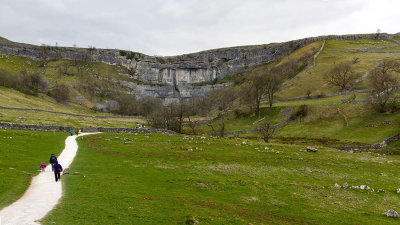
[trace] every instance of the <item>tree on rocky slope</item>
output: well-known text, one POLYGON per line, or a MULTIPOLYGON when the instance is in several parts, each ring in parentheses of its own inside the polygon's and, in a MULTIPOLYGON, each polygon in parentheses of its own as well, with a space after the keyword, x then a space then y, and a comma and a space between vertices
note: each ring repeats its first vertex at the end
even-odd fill
POLYGON ((348 89, 354 81, 358 78, 358 74, 354 72, 354 71, 349 63, 341 63, 337 65, 334 68, 324 75, 324 80, 329 84, 333 86, 339 87, 342 91, 348 89))
POLYGON ((398 62, 391 60, 386 60, 377 68, 373 71, 369 78, 369 82, 370 86, 373 91, 372 99, 373 97, 373 103, 377 104, 380 112, 385 112, 385 107, 390 99, 394 97, 396 92, 399 88, 399 80, 394 76, 393 72, 400 72, 400 65, 398 62))

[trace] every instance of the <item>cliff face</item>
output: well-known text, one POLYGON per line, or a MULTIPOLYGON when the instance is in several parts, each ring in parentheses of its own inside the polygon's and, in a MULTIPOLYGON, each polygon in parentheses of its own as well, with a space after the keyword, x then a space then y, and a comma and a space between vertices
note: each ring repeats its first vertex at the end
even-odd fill
MULTIPOLYGON (((130 70, 131 77, 154 85, 140 85, 130 82, 123 82, 124 85, 132 88, 133 93, 139 96, 148 96, 159 97, 165 99, 175 99, 181 97, 192 97, 205 95, 209 91, 221 87, 208 85, 198 86, 191 85, 196 84, 210 82, 216 79, 221 79, 228 76, 233 76, 238 73, 243 71, 249 67, 256 66, 276 60, 290 53, 299 48, 318 40, 329 39, 347 39, 376 38, 376 34, 360 35, 324 36, 313 38, 309 38, 277 44, 237 47, 204 51, 196 53, 182 55, 169 57, 160 57, 150 56, 139 53, 109 49, 94 49, 59 47, 47 47, 47 52, 48 58, 53 58, 57 57, 71 59, 82 57, 90 53, 91 60, 112 64, 119 64, 124 66, 130 70)), ((4 39, 0 39, 0 52, 26 57, 35 60, 40 60, 43 56, 42 47, 33 45, 12 42, 4 39)), ((387 34, 380 34, 379 38, 387 38, 391 40, 392 36, 387 34)))

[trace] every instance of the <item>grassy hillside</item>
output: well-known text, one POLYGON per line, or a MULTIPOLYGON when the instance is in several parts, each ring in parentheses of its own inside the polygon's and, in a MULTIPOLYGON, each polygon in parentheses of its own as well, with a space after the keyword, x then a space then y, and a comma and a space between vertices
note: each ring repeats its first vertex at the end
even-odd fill
POLYGON ((10 204, 18 199, 24 192, 28 186, 33 176, 39 173, 40 169, 39 167, 42 161, 47 164, 51 153, 58 155, 64 147, 65 138, 67 137, 68 133, 54 132, 30 131, 4 130, 0 130, 0 175, 1 179, 0 186, 0 209, 10 204))
MULTIPOLYGON (((308 91, 311 91, 311 95, 327 94, 340 91, 339 89, 330 86, 325 83, 322 77, 331 70, 334 66, 343 62, 351 63, 353 59, 358 58, 359 62, 351 65, 361 78, 361 76, 376 65, 382 60, 387 59, 400 59, 400 53, 375 53, 355 51, 348 51, 343 49, 366 48, 373 48, 389 46, 395 46, 396 44, 392 42, 383 40, 359 40, 355 41, 335 40, 327 40, 324 49, 318 57, 316 62, 316 66, 311 69, 294 81, 289 85, 278 93, 278 98, 283 99, 305 96, 308 91)), ((355 86, 355 89, 364 89, 368 88, 365 79, 364 81, 355 86)), ((381 49, 377 51, 383 51, 381 49)))
POLYGON ((191 224, 195 221, 203 224, 398 224, 397 220, 380 215, 389 209, 399 210, 398 197, 396 193, 398 175, 397 171, 400 163, 398 156, 387 156, 371 153, 350 154, 342 151, 321 148, 318 153, 305 153, 305 147, 297 145, 273 144, 266 145, 258 141, 249 141, 244 145, 241 140, 218 139, 208 138, 204 140, 195 137, 191 140, 185 140, 183 136, 100 134, 79 139, 80 151, 70 168, 72 172, 79 172, 79 175, 68 175, 63 178, 65 194, 60 203, 42 222, 46 224, 116 224, 191 224), (346 182, 351 186, 367 185, 376 190, 344 189, 334 188, 335 183, 342 184, 346 182), (134 143, 124 144, 123 138, 128 138, 134 143), (382 189, 386 191, 378 194, 376 189, 382 189))
POLYGON ((0 109, 0 121, 3 122, 51 125, 59 125, 79 127, 99 126, 106 127, 135 127, 137 123, 143 123, 144 121, 140 119, 134 119, 126 117, 125 118, 120 115, 105 113, 99 113, 77 104, 66 105, 58 103, 53 99, 46 95, 40 94, 38 97, 21 93, 12 89, 0 87, 0 106, 7 107, 37 109, 59 112, 90 116, 90 118, 50 113, 44 112, 26 111, 14 110, 0 109), (119 116, 122 118, 96 118, 96 116, 119 116), (24 117, 28 120, 19 120, 20 117, 24 117))
POLYGON ((0 69, 4 69, 11 72, 19 73, 24 70, 28 72, 40 71, 44 73, 45 77, 50 83, 50 88, 57 84, 65 84, 69 89, 70 97, 69 102, 75 104, 80 104, 89 107, 93 107, 94 103, 102 100, 102 96, 95 96, 85 92, 80 85, 84 84, 95 83, 104 89, 109 88, 120 91, 126 90, 126 88, 111 82, 107 81, 107 79, 127 80, 134 81, 133 79, 128 78, 128 71, 125 67, 105 64, 106 63, 76 61, 64 59, 49 61, 44 68, 40 62, 28 59, 24 57, 9 55, 0 53, 0 69))

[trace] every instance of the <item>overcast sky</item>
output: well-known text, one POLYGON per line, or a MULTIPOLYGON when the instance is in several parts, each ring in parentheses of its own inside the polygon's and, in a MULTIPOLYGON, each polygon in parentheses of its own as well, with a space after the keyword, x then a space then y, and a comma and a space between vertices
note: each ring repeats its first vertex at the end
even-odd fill
POLYGON ((71 46, 75 44, 80 47, 94 46, 98 48, 115 48, 136 51, 151 55, 174 55, 216 48, 244 45, 262 44, 274 42, 281 42, 313 36, 331 34, 374 33, 379 27, 383 32, 392 33, 400 32, 400 0, 196 0, 50 0, 0 0, 0 36, 4 37, 13 41, 35 44, 43 44, 66 46, 71 46))

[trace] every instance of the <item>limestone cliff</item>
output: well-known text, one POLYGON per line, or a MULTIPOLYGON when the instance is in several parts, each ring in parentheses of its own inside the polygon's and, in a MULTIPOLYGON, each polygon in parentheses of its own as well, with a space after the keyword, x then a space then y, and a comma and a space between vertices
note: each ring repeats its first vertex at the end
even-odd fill
MULTIPOLYGON (((119 64, 124 66, 131 71, 130 76, 136 79, 153 85, 142 85, 131 82, 120 82, 126 86, 132 88, 133 93, 139 96, 149 96, 158 97, 171 100, 181 97, 189 97, 205 95, 208 91, 221 87, 209 85, 195 86, 192 84, 206 83, 229 76, 233 76, 238 73, 243 71, 250 67, 259 65, 276 60, 290 53, 299 48, 318 40, 331 39, 346 39, 377 38, 375 34, 366 34, 364 35, 343 35, 325 36, 309 38, 276 44, 236 47, 204 51, 196 53, 182 55, 169 57, 157 57, 129 51, 122 51, 114 49, 93 49, 62 47, 48 47, 48 57, 53 58, 58 57, 70 59, 78 58, 86 54, 89 50, 91 59, 95 61, 111 64, 119 64)), ((41 53, 40 46, 12 42, 4 39, 0 39, 0 52, 26 57, 34 60, 38 60, 42 57, 41 53)), ((386 34, 380 34, 379 38, 391 39, 393 36, 386 34)))

